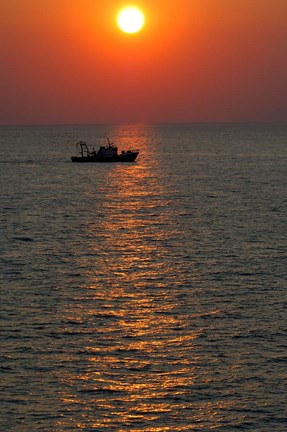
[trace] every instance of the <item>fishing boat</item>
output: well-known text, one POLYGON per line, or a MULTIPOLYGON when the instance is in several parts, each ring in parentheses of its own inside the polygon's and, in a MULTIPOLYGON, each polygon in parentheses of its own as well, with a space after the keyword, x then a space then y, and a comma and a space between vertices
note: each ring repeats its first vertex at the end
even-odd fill
POLYGON ((93 149, 91 152, 86 142, 82 141, 78 142, 77 146, 79 150, 80 156, 72 156, 71 158, 72 162, 134 162, 139 154, 139 150, 131 150, 121 151, 121 153, 118 153, 118 149, 116 145, 115 145, 107 138, 107 145, 103 146, 100 146, 99 150, 93 149))

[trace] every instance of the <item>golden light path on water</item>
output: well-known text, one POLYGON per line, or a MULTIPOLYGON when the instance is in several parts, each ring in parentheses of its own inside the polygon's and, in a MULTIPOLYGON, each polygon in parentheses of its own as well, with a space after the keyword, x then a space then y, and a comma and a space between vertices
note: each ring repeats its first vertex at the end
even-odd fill
MULTIPOLYGON (((61 377, 68 391, 61 396, 66 409, 70 411, 72 420, 74 410, 82 412, 82 423, 76 425, 78 429, 103 430, 185 431, 187 426, 210 423, 210 428, 217 428, 217 405, 224 406, 224 401, 201 403, 197 396, 201 386, 208 386, 208 378, 198 376, 202 360, 197 341, 205 330, 194 325, 197 315, 189 310, 186 290, 195 276, 191 273, 188 256, 183 256, 176 244, 182 233, 176 221, 177 215, 170 203, 169 188, 164 182, 165 173, 156 177, 151 177, 151 168, 147 169, 144 162, 126 167, 116 166, 106 172, 105 180, 95 190, 91 188, 84 193, 91 206, 86 223, 86 251, 78 258, 77 267, 84 269, 84 284, 76 291, 73 301, 68 304, 65 312, 68 334, 74 326, 75 347, 82 347, 66 362, 79 366, 71 368, 71 373, 61 377), (174 266, 181 266, 181 270, 174 275, 174 266)), ((149 164, 154 163, 154 169, 161 171, 161 167, 156 166, 157 156, 149 150, 149 164)), ((67 427, 67 420, 58 424, 59 429, 67 427)), ((220 313, 211 309, 206 315, 220 313)))

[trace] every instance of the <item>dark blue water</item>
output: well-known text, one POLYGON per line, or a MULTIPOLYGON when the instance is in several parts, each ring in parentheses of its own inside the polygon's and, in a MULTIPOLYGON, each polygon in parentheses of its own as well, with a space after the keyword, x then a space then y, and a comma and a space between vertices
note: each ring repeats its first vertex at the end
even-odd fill
POLYGON ((144 431, 148 432, 203 431, 285 431, 287 426, 286 405, 286 303, 287 125, 237 125, 18 127, 0 128, 1 320, 1 419, 0 426, 2 431, 144 431), (74 164, 69 161, 78 140, 86 140, 92 145, 105 134, 116 141, 120 149, 139 148, 140 154, 135 164, 74 164))

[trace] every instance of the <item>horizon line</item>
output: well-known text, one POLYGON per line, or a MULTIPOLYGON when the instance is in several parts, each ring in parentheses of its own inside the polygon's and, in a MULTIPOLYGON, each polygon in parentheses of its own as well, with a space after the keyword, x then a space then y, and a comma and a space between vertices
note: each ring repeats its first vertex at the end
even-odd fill
POLYGON ((146 126, 169 125, 208 125, 239 124, 250 124, 248 125, 257 124, 283 124, 287 123, 287 120, 227 120, 221 121, 183 121, 161 122, 126 122, 94 123, 90 122, 76 123, 14 123, 0 124, 0 128, 13 127, 57 127, 55 126, 64 127, 73 126, 77 127, 84 126, 117 126, 121 125, 130 126, 146 126))

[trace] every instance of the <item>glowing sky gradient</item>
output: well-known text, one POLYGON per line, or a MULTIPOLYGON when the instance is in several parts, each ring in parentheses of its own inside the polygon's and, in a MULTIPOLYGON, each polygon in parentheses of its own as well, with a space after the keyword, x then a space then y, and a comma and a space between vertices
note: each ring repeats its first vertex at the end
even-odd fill
POLYGON ((146 23, 144 29, 135 35, 127 35, 120 31, 116 24, 117 12, 129 2, 115 0, 0 0, 0 124, 30 124, 144 122, 279 121, 287 121, 287 0, 147 0, 133 1, 146 13, 146 23))

